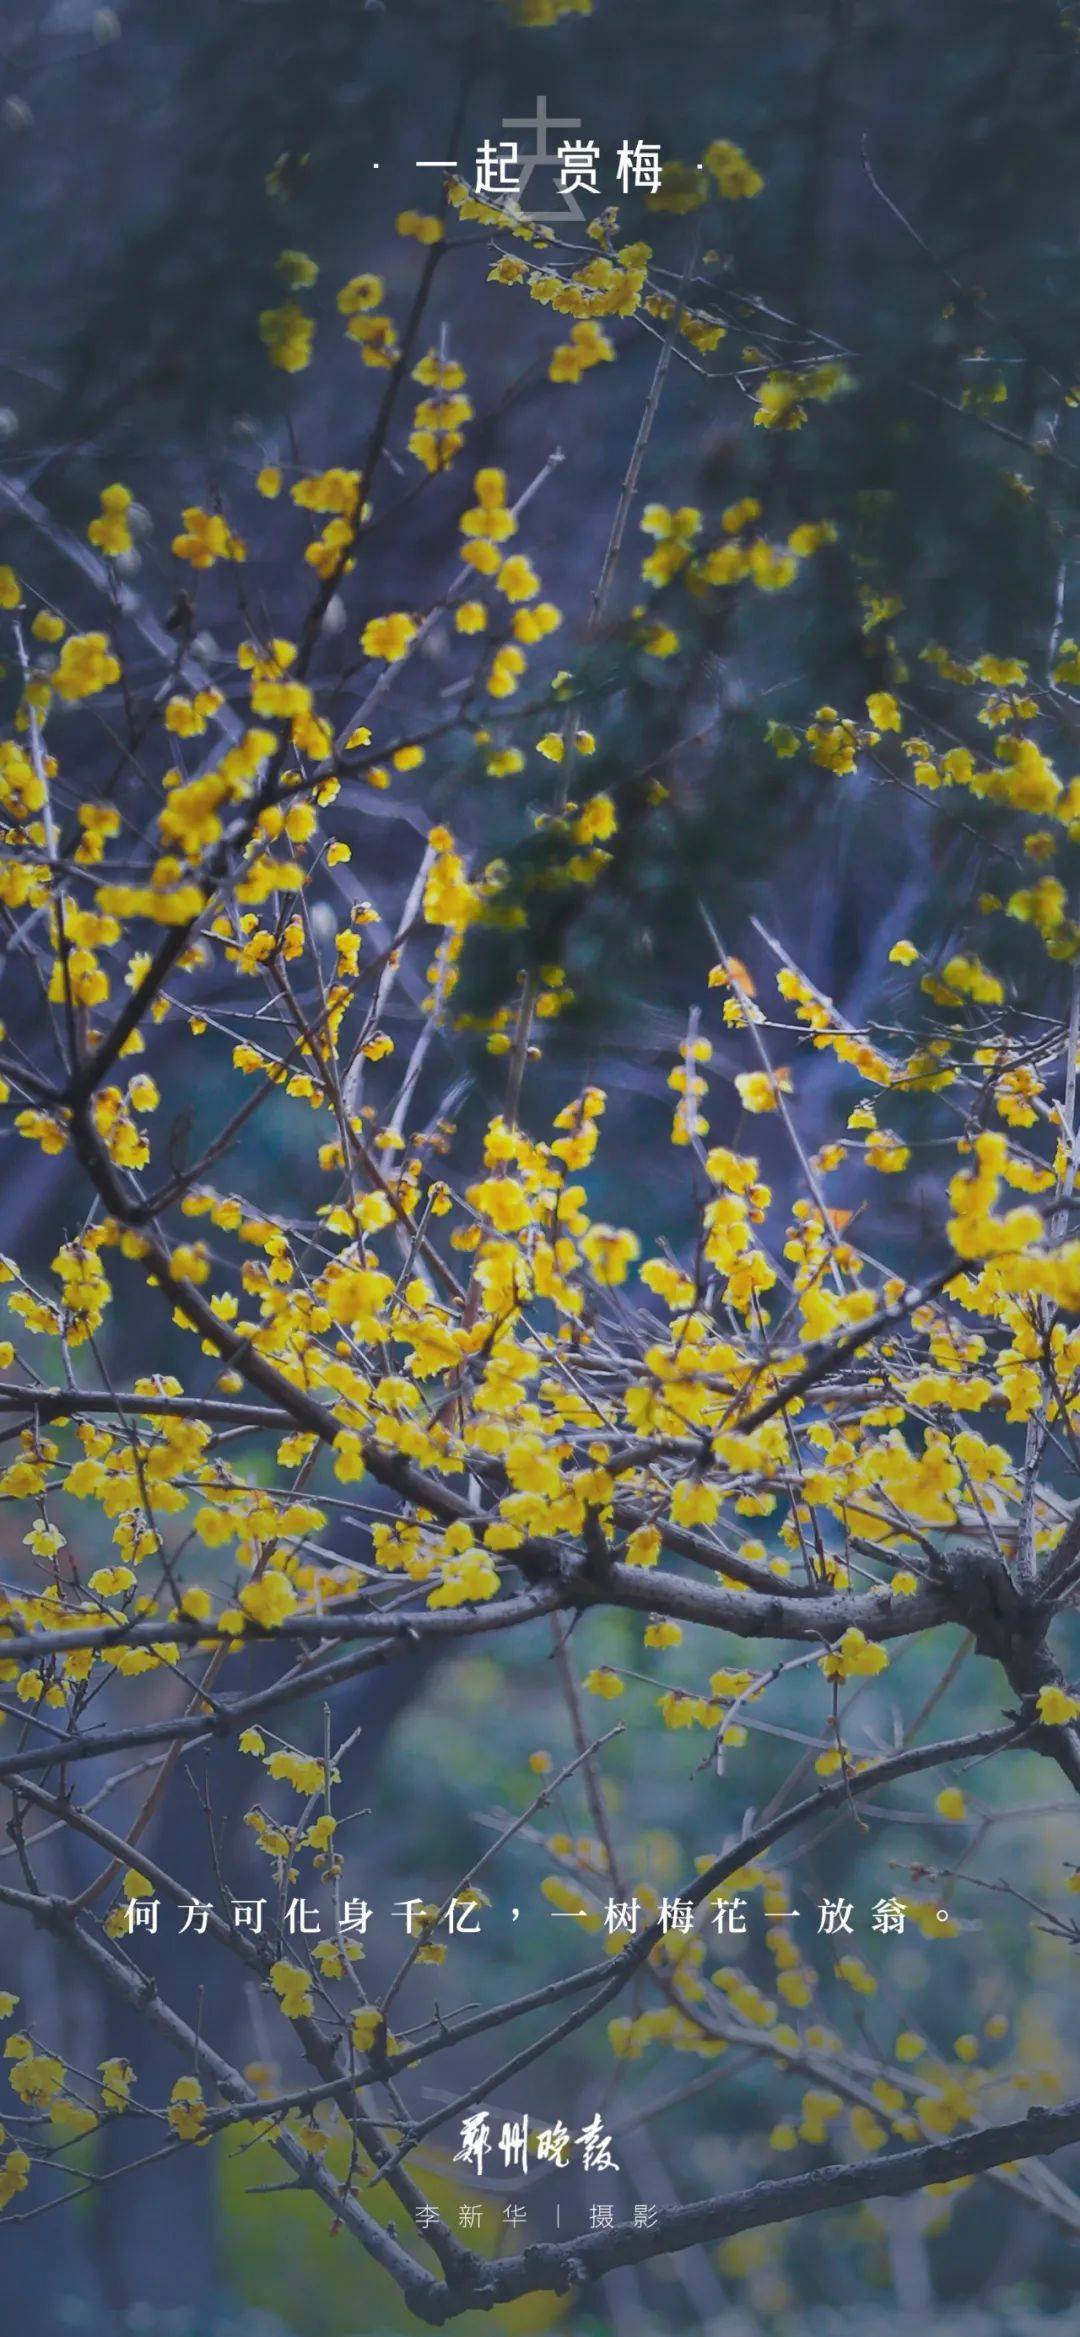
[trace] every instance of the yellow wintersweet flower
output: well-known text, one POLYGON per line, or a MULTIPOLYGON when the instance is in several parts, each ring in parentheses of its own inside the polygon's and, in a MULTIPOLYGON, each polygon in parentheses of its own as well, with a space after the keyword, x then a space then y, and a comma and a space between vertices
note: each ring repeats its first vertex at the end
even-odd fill
POLYGON ((667 1728, 675 1730, 696 1725, 707 1726, 714 1725, 718 1709, 701 1697, 677 1690, 669 1690, 657 1699, 657 1707, 667 1728))
POLYGON ((688 1478, 676 1485, 672 1494, 671 1512, 674 1522, 680 1526, 691 1528, 698 1525, 710 1525, 715 1522, 720 1508, 721 1496, 718 1488, 697 1478, 688 1478))
POLYGON ((518 1232, 532 1222, 533 1211, 524 1188, 511 1176, 498 1176, 485 1179, 467 1188, 467 1197, 472 1206, 488 1218, 499 1232, 518 1232))
POLYGON ((257 1580, 245 1586, 240 1595, 240 1605, 251 1619, 267 1628, 272 1628, 293 1611, 297 1604, 297 1595, 291 1583, 280 1571, 270 1568, 257 1580))
POLYGON ((556 383, 576 383, 583 373, 599 363, 614 361, 615 349, 609 337, 597 323, 584 319, 572 327, 569 341, 558 345, 554 351, 548 369, 549 379, 556 383))
POLYGON ((362 2007, 353 2012, 350 2023, 350 2035, 353 2046, 359 2052, 369 2052, 381 2033, 384 2037, 384 2050, 394 2050, 394 2039, 386 2032, 383 2016, 375 2007, 362 2007))
POLYGON ((650 1649, 664 1649, 681 1644, 683 1636, 682 1627, 675 1621, 665 1618, 649 1621, 643 1635, 643 1645, 650 1649))
POLYGON ((381 658, 389 662, 401 661, 418 632, 415 620, 405 612, 397 611, 368 621, 361 636, 361 646, 368 656, 381 658))
POLYGON ((842 719, 832 706, 818 708, 815 721, 808 726, 805 735, 814 762, 838 775, 847 775, 856 768, 858 736, 854 724, 842 719))
POLYGON ((264 310, 259 317, 260 334, 271 362, 280 369, 292 373, 305 369, 310 363, 315 329, 313 321, 296 302, 288 302, 280 307, 264 310))
POLYGON ((886 1650, 875 1642, 868 1641, 860 1628, 854 1626, 845 1631, 837 1645, 821 1658, 821 1667, 826 1677, 843 1680, 858 1676, 874 1676, 887 1668, 889 1659, 886 1650))
POLYGON ((1066 1726, 1080 1718, 1080 1700, 1059 1686, 1049 1685, 1040 1689, 1036 1708, 1040 1721, 1051 1726, 1066 1726))
POLYGON ((121 668, 118 660, 111 650, 108 635, 101 631, 83 634, 74 634, 65 639, 53 680, 55 689, 64 700, 76 701, 102 692, 119 680, 121 668))
POLYGON ((597 1223, 592 1226, 582 1240, 582 1251, 594 1279, 603 1286, 617 1286, 626 1280, 630 1265, 640 1256, 641 1245, 637 1236, 631 1231, 597 1223))
POLYGON ((879 731, 899 731, 901 727, 901 712, 896 700, 889 692, 882 691, 869 694, 866 701, 867 709, 871 723, 879 731))
POLYGON ((715 180, 719 192, 727 201, 751 198, 760 193, 766 181, 749 161, 744 152, 729 139, 715 139, 706 149, 702 159, 706 168, 715 180))
POLYGON ((129 2061, 125 2057, 115 2056, 101 2061, 98 2066, 101 2083, 101 2103, 103 2112, 107 2114, 118 2114, 127 2108, 132 2088, 135 2082, 135 2073, 129 2061))
POLYGON ((269 1975, 272 1986, 288 2019, 297 2020, 313 2013, 313 2003, 310 1977, 302 1969, 284 1959, 280 1959, 271 1966, 269 1975))
POLYGON ((348 336, 360 346, 363 364, 371 368, 388 368, 397 361, 398 351, 395 326, 389 316, 381 313, 370 315, 356 313, 351 316, 346 328, 348 336))
POLYGON ((806 407, 800 400, 800 385, 797 375, 780 370, 767 374, 756 390, 757 411, 754 418, 756 426, 777 430, 795 430, 802 427, 806 419, 806 407))
POLYGON ((860 1958, 852 1954, 839 1956, 836 1966, 837 1974, 857 1993, 867 1995, 875 1993, 877 1984, 872 1974, 860 1958))
POLYGON ((172 541, 172 549, 175 555, 199 570, 210 568, 216 560, 222 559, 240 562, 246 559, 246 547, 241 539, 233 535, 220 513, 207 513, 201 507, 193 506, 183 510, 183 529, 172 541))
POLYGON ((526 666, 524 654, 515 644, 507 643, 497 650, 487 682, 488 695, 499 698, 509 696, 516 691, 520 677, 526 666))
MULTIPOLYGON (((608 840, 618 829, 618 818, 611 796, 601 791, 587 800, 574 820, 573 831, 574 840, 579 843, 593 843, 608 840)), ((592 741, 584 751, 591 751, 592 741)))
POLYGON ((757 1114, 775 1111, 779 1106, 779 1097, 792 1092, 790 1072, 783 1066, 769 1073, 759 1071, 735 1075, 735 1085, 744 1110, 757 1114))
POLYGON ((279 254, 274 266, 289 291, 309 288, 316 282, 319 274, 318 264, 307 254, 302 251, 284 248, 279 254))
POLYGON ((601 1916, 584 1904, 581 1888, 568 1883, 560 1874, 542 1878, 540 1889, 542 1896, 563 1915, 577 1919, 585 1931, 595 1932, 601 1928, 601 1916))
POLYGON ((324 1780, 324 1770, 322 1762, 314 1756, 305 1756, 286 1748, 281 1748, 269 1756, 265 1763, 266 1771, 274 1780, 287 1782, 299 1793, 310 1796, 320 1791, 324 1780))
POLYGON ((910 1160, 910 1150, 890 1130, 878 1128, 871 1131, 867 1139, 864 1156, 869 1166, 881 1174, 896 1174, 902 1172, 910 1160))
POLYGON ((511 556, 502 563, 496 578, 497 587, 512 604, 530 599, 540 590, 540 580, 532 564, 524 554, 517 553, 511 556))
POLYGON ((193 2076, 182 2076, 173 2086, 166 2120, 177 2138, 186 2142, 208 2142, 210 2138, 205 2132, 206 2106, 199 2080, 193 2076))
POLYGON ((467 542, 463 548, 462 555, 463 562, 475 570, 477 574, 490 577, 497 575, 501 562, 501 555, 496 542, 482 536, 467 542))
POLYGON ((483 466, 474 476, 473 489, 477 502, 465 511, 459 523, 461 532, 467 536, 488 538, 495 542, 503 540, 517 531, 517 520, 506 504, 507 481, 506 472, 496 466, 483 466))
POLYGON ((939 1792, 935 1800, 935 1810, 939 1816, 949 1821, 958 1822, 963 1820, 966 1814, 966 1805, 963 1793, 957 1787, 946 1787, 939 1792))
POLYGON ((681 216, 701 207, 708 198, 708 186, 704 171, 674 158, 669 158, 663 163, 659 190, 647 196, 647 209, 681 216))
POLYGON ((641 530, 656 539, 657 549, 643 561, 642 576, 657 587, 667 584, 689 562, 694 543, 702 524, 702 512, 695 506, 683 506, 673 510, 661 503, 650 503, 646 507, 640 521, 641 530))
MULTIPOLYGON (((358 471, 340 466, 332 466, 325 470, 298 481, 290 489, 291 500, 299 507, 322 513, 331 513, 351 520, 355 517, 359 503, 360 475, 358 471)), ((278 663, 291 662, 278 655, 278 663)))
POLYGON ((9 2072, 9 2084, 27 2109, 35 2112, 49 2108, 63 2087, 65 2076, 64 2064, 54 2056, 36 2053, 26 2037, 15 2035, 9 2039, 5 2048, 5 2056, 13 2065, 9 2072))
POLYGON ((897 2035, 894 2046, 894 2057, 902 2063, 911 2062, 921 2057, 927 2049, 925 2041, 914 2032, 904 2031, 897 2035))
POLYGON ((497 1594, 499 1587, 499 1576, 487 1553, 477 1548, 443 1562, 441 1583, 428 1594, 427 1605, 432 1608, 454 1607, 473 1602, 485 1602, 497 1594))
POLYGON ((170 697, 166 703, 164 719, 166 729, 177 736, 190 737, 202 735, 223 703, 222 693, 210 687, 189 697, 179 693, 170 697))
POLYGON ((133 501, 131 490, 117 482, 103 489, 100 496, 100 514, 87 527, 88 540, 111 558, 132 549, 133 542, 126 514, 133 501))
POLYGON ((624 1692, 624 1683, 609 1666, 593 1667, 585 1674, 582 1683, 584 1689, 606 1700, 618 1699, 624 1692))
POLYGON ((997 753, 1006 770, 993 776, 987 791, 995 798, 1023 811, 1045 813, 1054 811, 1062 792, 1062 783, 1032 738, 1007 736, 999 739, 997 753))
POLYGON ((550 601, 542 600, 527 606, 518 607, 512 621, 512 629, 516 640, 527 645, 532 645, 549 635, 560 627, 563 621, 562 611, 550 601))
POLYGON ((427 246, 434 245, 443 239, 445 231, 442 222, 434 215, 422 213, 412 209, 407 209, 398 215, 395 223, 398 234, 404 238, 412 238, 427 246))
POLYGON ((342 286, 337 295, 337 305, 342 315, 351 316, 375 309, 383 298, 384 290, 384 280, 375 273, 360 273, 342 286))

